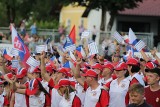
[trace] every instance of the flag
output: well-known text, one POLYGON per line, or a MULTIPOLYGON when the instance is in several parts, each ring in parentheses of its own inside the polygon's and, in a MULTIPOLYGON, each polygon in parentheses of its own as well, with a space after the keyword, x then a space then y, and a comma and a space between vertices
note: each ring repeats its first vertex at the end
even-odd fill
POLYGON ((137 38, 131 28, 129 30, 129 43, 133 45, 136 49, 137 51, 141 51, 144 47, 145 48, 146 45, 145 44, 142 40, 138 39, 137 38))
POLYGON ((70 50, 69 53, 68 53, 72 60, 75 61, 76 61, 76 59, 72 52, 70 50))
POLYGON ((6 49, 4 49, 2 55, 4 58, 10 61, 12 60, 12 58, 9 54, 8 56, 6 49))
POLYGON ((116 31, 115 32, 113 36, 117 41, 118 43, 122 43, 123 41, 123 39, 121 35, 116 31))
POLYGON ((75 25, 74 25, 69 35, 69 36, 74 44, 76 43, 76 36, 75 25))
POLYGON ((53 54, 54 51, 52 47, 52 44, 50 42, 50 52, 53 54))
POLYGON ((70 61, 68 61, 62 66, 69 72, 71 70, 72 64, 70 61))
POLYGON ((19 35, 16 30, 13 26, 11 26, 12 28, 12 43, 15 49, 17 49, 19 52, 20 59, 24 67, 25 66, 26 68, 30 67, 26 64, 27 59, 30 57, 30 53, 28 48, 24 43, 24 42, 19 35))
POLYGON ((65 49, 68 51, 72 51, 76 49, 75 43, 74 45, 72 41, 70 38, 70 37, 67 36, 66 39, 66 41, 63 47, 65 49))
POLYGON ((132 44, 137 38, 135 34, 134 33, 130 27, 129 30, 129 43, 132 44))
POLYGON ((45 40, 45 45, 48 45, 49 41, 50 43, 50 38, 47 38, 46 42, 45 40))
POLYGON ((55 56, 52 56, 52 58, 50 58, 49 65, 50 65, 55 69, 56 69, 56 65, 55 65, 54 61, 58 61, 57 60, 55 56))
POLYGON ((86 56, 86 55, 82 47, 83 46, 80 46, 76 48, 76 52, 79 58, 82 58, 86 56))
POLYGON ((123 59, 127 60, 126 61, 134 56, 134 49, 130 46, 128 46, 127 49, 127 54, 123 56, 123 59))

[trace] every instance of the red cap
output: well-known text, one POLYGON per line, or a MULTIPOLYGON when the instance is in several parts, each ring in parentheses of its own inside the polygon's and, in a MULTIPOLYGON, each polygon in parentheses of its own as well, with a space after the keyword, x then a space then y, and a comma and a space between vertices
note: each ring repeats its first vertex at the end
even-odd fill
POLYGON ((29 88, 27 89, 26 90, 26 94, 29 95, 33 95, 37 92, 39 85, 38 84, 38 80, 36 79, 32 79, 34 80, 30 80, 29 84, 29 88))
POLYGON ((118 71, 122 70, 127 69, 127 64, 123 62, 120 62, 120 63, 116 65, 114 69, 117 71, 118 71))
POLYGON ((59 84, 54 87, 55 88, 57 89, 63 86, 69 86, 70 84, 70 83, 69 79, 60 79, 58 83, 59 84))
POLYGON ((103 69, 102 65, 98 63, 95 64, 90 67, 93 69, 98 69, 102 71, 103 69))
POLYGON ((156 67, 156 65, 152 62, 148 62, 144 65, 149 69, 152 69, 156 67))
POLYGON ((60 73, 62 73, 66 75, 67 77, 68 75, 68 71, 63 67, 61 68, 59 68, 58 71, 60 73))
POLYGON ((46 71, 50 73, 53 73, 52 67, 53 66, 49 65, 47 66, 46 67, 46 71))
POLYGON ((91 69, 90 69, 84 74, 81 75, 83 76, 87 77, 85 76, 94 77, 98 77, 98 74, 96 73, 97 72, 91 69))
POLYGON ((85 73, 86 73, 88 69, 85 67, 81 68, 80 67, 81 71, 83 71, 85 73))
POLYGON ((134 58, 130 58, 126 63, 128 65, 139 65, 139 64, 138 60, 134 58))
POLYGON ((109 68, 112 72, 114 67, 111 63, 110 63, 108 63, 104 65, 103 64, 103 68, 109 68))
POLYGON ((20 68, 17 72, 16 78, 22 78, 27 75, 27 70, 24 68, 20 68))
POLYGON ((40 73, 41 71, 39 67, 37 66, 33 71, 32 73, 40 73))

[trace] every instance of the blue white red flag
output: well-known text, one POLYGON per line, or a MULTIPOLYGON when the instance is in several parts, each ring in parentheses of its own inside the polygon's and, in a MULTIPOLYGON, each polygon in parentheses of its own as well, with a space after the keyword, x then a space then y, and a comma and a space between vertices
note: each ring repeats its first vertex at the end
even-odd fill
POLYGON ((82 58, 86 56, 86 55, 82 47, 83 46, 80 46, 76 48, 76 52, 79 58, 82 58))
POLYGON ((16 30, 13 26, 11 26, 12 30, 11 33, 12 31, 12 43, 15 49, 19 51, 20 60, 21 60, 24 67, 28 68, 29 67, 26 63, 27 59, 30 57, 30 53, 28 48, 24 43, 24 42, 21 38, 16 30))
POLYGON ((142 40, 138 39, 137 38, 135 34, 134 33, 130 27, 129 32, 129 43, 133 45, 136 49, 138 51, 140 51, 145 48, 146 45, 145 44, 142 40))

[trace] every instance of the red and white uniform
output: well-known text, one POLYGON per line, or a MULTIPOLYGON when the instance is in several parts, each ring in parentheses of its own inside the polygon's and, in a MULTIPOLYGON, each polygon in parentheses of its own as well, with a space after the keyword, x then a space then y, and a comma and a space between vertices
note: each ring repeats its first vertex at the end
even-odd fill
POLYGON ((2 94, 0 96, 0 107, 8 106, 9 104, 9 102, 6 97, 2 94))
POLYGON ((98 83, 103 85, 108 83, 112 81, 114 79, 112 77, 106 80, 103 78, 101 78, 98 82, 98 83))
MULTIPOLYGON (((15 93, 15 102, 14 107, 28 107, 29 99, 29 97, 27 95, 23 94, 15 93)), ((29 82, 27 81, 25 84, 27 88, 29 83, 29 82)))
POLYGON ((75 83, 75 88, 77 93, 75 94, 80 98, 81 102, 82 107, 84 105, 85 97, 85 92, 83 87, 78 83, 76 85, 75 83))
POLYGON ((100 94, 101 96, 103 97, 101 101, 100 102, 102 106, 108 106, 108 98, 109 100, 108 96, 109 97, 107 92, 103 93, 102 94, 102 95, 101 94, 102 90, 103 87, 100 85, 94 90, 93 90, 89 87, 86 91, 85 102, 84 103, 84 107, 101 107, 97 104, 99 104, 100 94))
POLYGON ((135 73, 131 78, 130 83, 130 87, 132 84, 139 83, 144 86, 145 86, 145 85, 142 75, 138 74, 140 73, 135 73))
POLYGON ((70 100, 66 100, 64 95, 60 102, 58 107, 77 107, 81 107, 81 102, 79 98, 76 102, 75 100, 77 100, 75 98, 77 97, 75 92, 71 92, 70 95, 70 100), (74 106, 74 105, 75 105, 76 106, 74 106))
POLYGON ((59 104, 62 99, 62 96, 60 95, 59 94, 57 90, 58 89, 53 88, 52 90, 51 99, 51 107, 59 107, 59 104))
POLYGON ((45 101, 45 95, 42 91, 39 96, 31 95, 29 97, 29 107, 44 107, 45 101))
POLYGON ((118 83, 117 79, 116 79, 112 81, 110 85, 109 95, 110 97, 109 103, 109 107, 117 107, 117 105, 120 107, 126 107, 126 98, 125 100, 128 90, 130 81, 127 79, 123 79, 118 85, 118 83))

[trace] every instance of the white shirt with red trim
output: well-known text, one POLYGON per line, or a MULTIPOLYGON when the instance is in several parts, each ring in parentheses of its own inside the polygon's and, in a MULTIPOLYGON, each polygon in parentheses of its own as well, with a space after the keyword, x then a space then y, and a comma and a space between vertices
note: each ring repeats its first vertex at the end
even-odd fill
POLYGON ((144 79, 143 81, 143 76, 138 73, 136 73, 131 77, 131 81, 133 78, 136 78, 139 82, 141 85, 145 86, 144 79))
POLYGON ((129 80, 125 78, 126 79, 123 79, 118 85, 118 83, 117 79, 113 80, 110 85, 109 94, 110 98, 109 103, 109 107, 118 107, 116 106, 121 107, 126 107, 125 100, 126 94, 127 94, 130 82, 129 80))
POLYGON ((53 88, 52 90, 51 101, 51 107, 58 107, 61 100, 62 100, 62 96, 60 95, 59 94, 57 90, 58 89, 53 88))
POLYGON ((47 82, 43 80, 41 82, 42 85, 49 94, 49 91, 48 82, 47 82))
POLYGON ((70 99, 68 100, 65 99, 65 97, 64 95, 60 102, 58 107, 72 107, 72 103, 74 98, 76 94, 75 92, 71 92, 70 95, 70 99))
POLYGON ((4 97, 2 93, 0 96, 0 107, 3 107, 4 105, 4 97))
MULTIPOLYGON (((15 93, 15 102, 14 107, 27 107, 26 96, 27 95, 23 94, 15 93)), ((26 83, 23 84, 26 84, 29 82, 27 80, 26 83)))
POLYGON ((78 83, 75 85, 76 92, 77 91, 76 95, 80 98, 82 106, 84 105, 85 97, 85 92, 83 87, 78 83))
POLYGON ((29 107, 44 107, 45 101, 45 95, 42 91, 39 96, 31 95, 29 97, 29 107))
POLYGON ((103 78, 102 78, 97 82, 100 84, 106 84, 114 79, 112 77, 106 80, 103 78))
POLYGON ((85 102, 84 103, 84 107, 95 107, 97 103, 99 100, 100 95, 101 93, 101 89, 104 88, 100 85, 94 90, 93 90, 89 87, 86 91, 85 102))

